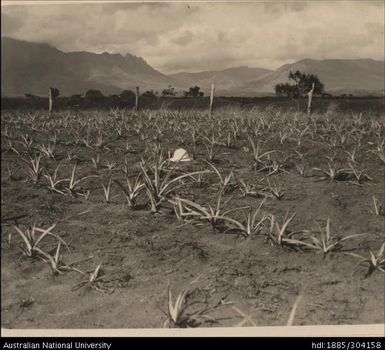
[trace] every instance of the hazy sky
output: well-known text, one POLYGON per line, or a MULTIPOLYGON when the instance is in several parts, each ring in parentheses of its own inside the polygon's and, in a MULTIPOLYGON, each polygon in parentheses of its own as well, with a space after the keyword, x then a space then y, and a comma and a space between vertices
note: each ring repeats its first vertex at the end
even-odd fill
POLYGON ((30 41, 49 43, 64 51, 76 51, 83 50, 95 52, 130 53, 142 57, 155 68, 165 73, 219 69, 243 65, 254 67, 276 68, 281 65, 304 58, 363 58, 384 59, 384 1, 314 1, 274 1, 239 3, 229 2, 213 3, 194 2, 133 4, 127 3, 17 5, 2 6, 2 35, 30 41))

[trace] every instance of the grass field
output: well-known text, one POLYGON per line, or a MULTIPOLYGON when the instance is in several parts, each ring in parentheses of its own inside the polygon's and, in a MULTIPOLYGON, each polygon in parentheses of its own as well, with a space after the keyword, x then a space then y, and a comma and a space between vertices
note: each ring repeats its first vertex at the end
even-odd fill
POLYGON ((241 326, 353 324, 384 323, 384 270, 384 214, 385 118, 377 106, 377 113, 342 110, 331 107, 309 116, 280 107, 243 109, 237 108, 217 108, 212 118, 203 110, 159 110, 63 111, 54 113, 3 111, 1 128, 2 248, 2 328, 113 328, 241 326), (187 149, 192 160, 185 162, 168 161, 176 148, 187 149))

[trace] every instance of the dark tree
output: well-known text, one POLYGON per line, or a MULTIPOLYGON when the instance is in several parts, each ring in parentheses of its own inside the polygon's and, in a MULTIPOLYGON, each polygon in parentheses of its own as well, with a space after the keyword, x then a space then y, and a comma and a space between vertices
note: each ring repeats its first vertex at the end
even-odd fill
POLYGON ((297 70, 296 72, 289 71, 289 79, 294 81, 298 92, 298 96, 302 96, 306 94, 311 90, 313 82, 315 86, 314 90, 314 94, 320 94, 322 93, 324 89, 324 85, 320 81, 317 75, 303 73, 297 70))
POLYGON ((176 94, 175 88, 170 85, 169 84, 168 88, 163 90, 162 92, 162 96, 175 96, 176 94))
POLYGON ((200 95, 200 87, 198 86, 193 86, 195 87, 190 87, 189 90, 184 92, 184 96, 189 97, 195 97, 202 96, 204 95, 200 95))
POLYGON ((125 101, 134 101, 135 99, 135 93, 133 91, 129 90, 124 90, 120 93, 119 98, 125 101))
POLYGON ((290 71, 288 76, 289 80, 293 80, 295 84, 293 85, 287 83, 285 84, 279 84, 275 86, 275 91, 278 96, 286 96, 292 98, 296 98, 304 96, 311 90, 313 82, 315 86, 314 91, 314 95, 321 95, 324 90, 324 85, 319 79, 317 75, 303 73, 298 70, 294 72, 290 71))
POLYGON ((34 95, 29 93, 25 93, 25 97, 28 98, 35 98, 38 97, 34 95))
POLYGON ((91 89, 86 92, 85 97, 89 99, 97 99, 104 98, 104 96, 100 90, 95 90, 91 89))
POLYGON ((286 83, 282 84, 277 84, 275 87, 275 92, 277 96, 285 96, 290 98, 294 98, 297 94, 298 89, 297 88, 296 86, 288 84, 289 83, 286 83))
POLYGON ((145 92, 140 96, 143 97, 151 99, 155 99, 157 97, 153 90, 150 90, 145 92))

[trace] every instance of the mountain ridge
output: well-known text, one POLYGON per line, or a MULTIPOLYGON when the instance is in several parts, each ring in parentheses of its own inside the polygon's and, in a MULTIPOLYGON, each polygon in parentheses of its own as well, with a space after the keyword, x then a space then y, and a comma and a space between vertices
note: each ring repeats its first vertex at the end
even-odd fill
POLYGON ((83 93, 89 89, 101 89, 106 94, 117 93, 125 89, 132 89, 136 86, 142 86, 148 89, 157 89, 173 82, 169 77, 161 73, 146 63, 145 59, 129 54, 124 55, 105 53, 98 54, 85 51, 63 52, 48 44, 33 43, 1 37, 1 74, 2 95, 21 95, 26 92, 34 94, 45 94, 50 85, 54 85, 61 91, 62 95, 67 95, 83 93))
POLYGON ((1 41, 1 96, 20 96, 26 93, 45 95, 51 85, 58 88, 62 95, 83 94, 89 89, 99 89, 105 94, 113 94, 140 86, 141 90, 156 90, 160 92, 172 84, 179 92, 197 84, 205 92, 209 91, 211 84, 215 83, 216 94, 238 96, 255 96, 274 93, 274 86, 279 83, 288 82, 288 74, 291 69, 318 75, 327 92, 337 92, 384 94, 384 62, 369 58, 353 59, 321 59, 305 58, 293 63, 287 63, 274 70, 243 65, 219 70, 205 70, 198 72, 180 72, 167 75, 155 69, 142 58, 128 53, 124 55, 117 53, 95 53, 84 51, 64 52, 47 43, 34 43, 2 36, 1 41))

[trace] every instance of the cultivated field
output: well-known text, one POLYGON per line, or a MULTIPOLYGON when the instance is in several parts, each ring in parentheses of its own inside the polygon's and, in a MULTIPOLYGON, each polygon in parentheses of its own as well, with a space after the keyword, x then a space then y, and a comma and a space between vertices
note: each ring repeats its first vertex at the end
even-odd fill
POLYGON ((51 114, 3 111, 1 124, 2 249, 2 328, 110 328, 185 327, 352 324, 384 323, 384 243, 384 204, 385 124, 384 115, 353 112, 336 112, 331 108, 321 114, 307 115, 274 108, 244 110, 225 108, 216 110, 212 118, 203 111, 66 111, 51 114), (191 161, 170 162, 173 152, 181 147, 188 151, 191 161))

